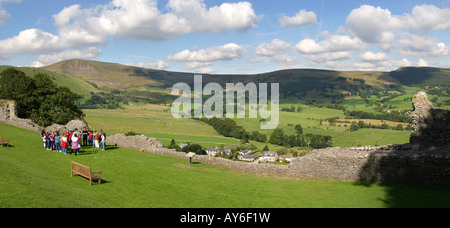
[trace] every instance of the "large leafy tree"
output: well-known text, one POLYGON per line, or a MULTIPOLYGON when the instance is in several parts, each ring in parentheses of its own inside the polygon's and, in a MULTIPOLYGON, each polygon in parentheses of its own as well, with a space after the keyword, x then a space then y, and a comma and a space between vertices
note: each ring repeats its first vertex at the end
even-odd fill
POLYGON ((56 123, 63 125, 74 119, 82 119, 84 115, 75 104, 78 96, 66 87, 58 87, 47 74, 37 73, 34 78, 26 76, 25 73, 13 68, 8 68, 0 74, 0 99, 6 99, 15 100, 17 103, 18 116, 22 118, 29 118, 33 120, 41 126, 48 126, 56 123))
POLYGON ((39 107, 33 95, 33 91, 37 88, 36 87, 35 81, 31 78, 25 75, 25 73, 13 68, 9 68, 0 73, 0 99, 6 99, 13 100, 17 102, 17 108, 16 106, 18 116, 23 118, 28 117, 39 107))

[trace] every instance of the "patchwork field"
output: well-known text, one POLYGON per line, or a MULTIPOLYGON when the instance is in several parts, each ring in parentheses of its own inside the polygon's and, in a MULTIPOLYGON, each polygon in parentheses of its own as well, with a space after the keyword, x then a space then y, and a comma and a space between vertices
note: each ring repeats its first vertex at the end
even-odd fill
POLYGON ((81 155, 76 157, 42 149, 40 136, 32 132, 0 124, 0 136, 11 140, 11 148, 0 148, 0 208, 324 208, 374 208, 397 207, 447 207, 450 203, 448 196, 450 189, 441 187, 409 185, 369 184, 364 183, 314 179, 296 180, 279 179, 271 177, 263 177, 253 174, 245 174, 202 164, 189 165, 189 161, 171 157, 154 155, 137 151, 109 146, 106 151, 87 149, 82 149, 81 155), (89 187, 89 181, 81 177, 70 177, 70 160, 92 167, 96 171, 103 171, 102 185, 89 187))
MULTIPOLYGON (((156 138, 161 141, 165 146, 169 145, 172 139, 176 140, 177 144, 189 142, 202 145, 204 147, 220 147, 222 144, 226 147, 232 147, 240 144, 240 140, 224 137, 220 135, 209 125, 202 122, 191 119, 174 119, 168 110, 168 106, 136 104, 125 106, 125 109, 107 110, 83 110, 86 115, 85 119, 90 125, 91 129, 102 129, 109 134, 112 134, 133 132, 156 138)), ((294 127, 299 123, 303 128, 304 134, 315 134, 333 137, 333 146, 338 147, 369 146, 377 146, 391 144, 403 144, 409 142, 410 132, 406 131, 385 130, 375 129, 361 129, 355 132, 349 132, 350 123, 362 121, 368 124, 378 125, 386 122, 391 128, 400 124, 405 127, 408 124, 395 122, 375 120, 346 120, 343 111, 326 108, 319 108, 310 106, 293 104, 288 104, 281 107, 289 107, 293 106, 302 108, 302 113, 280 111, 280 128, 283 129, 286 135, 291 135, 296 134, 294 127), (340 118, 334 127, 324 120, 337 117, 340 118)), ((234 119, 238 125, 244 127, 248 132, 259 131, 266 134, 269 139, 273 130, 260 130, 260 119, 247 119, 234 119)), ((279 150, 284 147, 266 143, 262 143, 251 141, 258 149, 263 149, 267 144, 271 150, 279 150)))

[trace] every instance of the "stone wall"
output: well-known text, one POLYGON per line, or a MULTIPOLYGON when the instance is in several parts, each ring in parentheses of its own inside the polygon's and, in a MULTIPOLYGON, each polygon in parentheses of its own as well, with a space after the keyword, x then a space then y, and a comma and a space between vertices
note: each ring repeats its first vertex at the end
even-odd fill
MULTIPOLYGON (((208 156, 194 156, 193 161, 238 171, 263 175, 293 178, 318 178, 354 181, 406 183, 441 185, 450 185, 450 147, 445 147, 433 150, 418 150, 415 146, 408 145, 392 145, 380 147, 344 148, 332 148, 317 150, 306 156, 294 159, 290 165, 286 166, 281 165, 249 163, 208 156)), ((156 139, 143 136, 126 137, 124 134, 107 137, 107 144, 138 150, 155 154, 171 156, 188 160, 187 154, 164 148, 156 139)))
POLYGON ((61 135, 67 131, 73 131, 77 128, 80 132, 84 127, 88 126, 82 121, 78 120, 74 120, 70 121, 67 125, 63 126, 61 125, 55 124, 46 128, 40 126, 33 121, 32 120, 19 118, 17 117, 16 102, 11 100, 0 100, 0 122, 20 128, 28 130, 37 132, 41 132, 42 130, 55 132, 57 131, 61 135))
POLYGON ((412 116, 413 118, 413 129, 410 141, 411 144, 419 145, 424 148, 431 147, 437 147, 441 146, 450 145, 450 111, 446 110, 435 109, 432 103, 428 99, 426 92, 419 92, 413 99, 413 103, 414 111, 412 116))
POLYGON ((10 125, 25 129, 32 131, 39 131, 43 129, 42 127, 41 127, 33 121, 28 119, 22 119, 17 117, 16 105, 16 101, 6 100, 0 100, 0 122, 10 125))

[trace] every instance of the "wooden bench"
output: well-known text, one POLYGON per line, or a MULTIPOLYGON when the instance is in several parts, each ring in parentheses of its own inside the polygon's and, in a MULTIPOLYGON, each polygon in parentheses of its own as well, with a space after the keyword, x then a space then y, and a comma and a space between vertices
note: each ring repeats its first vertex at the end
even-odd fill
POLYGON ((76 175, 79 175, 86 178, 90 180, 90 185, 95 184, 101 184, 101 178, 102 172, 93 172, 91 171, 91 167, 88 167, 75 162, 71 161, 71 176, 73 177, 75 172, 76 175), (98 183, 93 183, 93 180, 98 180, 98 183))
POLYGON ((0 143, 3 149, 4 145, 6 145, 8 149, 9 145, 9 140, 4 140, 4 139, 0 137, 0 143))

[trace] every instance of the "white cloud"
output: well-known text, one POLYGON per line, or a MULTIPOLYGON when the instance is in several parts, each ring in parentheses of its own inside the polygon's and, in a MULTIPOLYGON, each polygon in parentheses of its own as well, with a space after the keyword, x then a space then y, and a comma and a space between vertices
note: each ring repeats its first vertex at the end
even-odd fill
POLYGON ((65 50, 54 54, 46 55, 39 55, 36 59, 30 66, 33 67, 40 67, 48 65, 59 62, 64 60, 73 59, 90 59, 95 58, 101 55, 102 51, 94 47, 84 49, 80 50, 65 50))
POLYGON ((168 12, 166 13, 161 12, 158 8, 156 0, 138 0, 134 1, 118 0, 114 0, 108 4, 86 9, 80 9, 80 5, 74 5, 66 8, 56 15, 54 15, 55 23, 59 28, 61 35, 65 35, 69 31, 73 32, 67 35, 67 39, 73 38, 74 34, 82 34, 82 36, 76 37, 77 40, 88 35, 91 41, 98 41, 105 36, 118 36, 125 39, 129 38, 147 40, 164 40, 177 37, 184 34, 195 32, 200 33, 215 32, 223 32, 227 30, 247 30, 255 26, 257 17, 249 2, 225 3, 221 5, 207 8, 203 0, 169 0, 166 8, 168 12))
POLYGON ((17 36, 4 40, 0 40, 0 53, 9 54, 38 54, 44 52, 58 51, 62 48, 59 37, 49 33, 43 31, 38 29, 29 29, 20 32, 17 36))
POLYGON ((227 30, 240 30, 245 31, 255 26, 258 17, 256 15, 252 7, 252 4, 248 2, 228 3, 224 3, 219 6, 215 6, 208 9, 203 0, 169 0, 166 8, 170 9, 172 13, 186 19, 194 32, 198 32, 202 33, 207 32, 223 32, 227 30))
POLYGON ((364 49, 367 45, 358 38, 351 38, 350 36, 340 35, 332 35, 327 39, 318 43, 314 40, 310 38, 307 38, 299 42, 295 47, 297 51, 303 54, 317 54, 329 52, 336 52, 345 51, 360 50, 364 49))
POLYGON ((6 21, 11 19, 11 15, 8 14, 6 10, 4 10, 1 6, 0 8, 0 24, 4 23, 6 21))
POLYGON ((213 64, 209 62, 189 62, 188 64, 187 62, 185 69, 190 70, 198 69, 199 68, 203 68, 209 66, 210 66, 213 64))
POLYGON ((428 5, 424 4, 424 5, 414 7, 411 15, 406 16, 409 21, 409 27, 417 29, 426 30, 450 30, 450 8, 441 9, 433 5, 428 5))
POLYGON ((209 62, 223 60, 231 60, 236 58, 240 58, 246 49, 241 46, 234 43, 230 43, 222 46, 213 47, 206 49, 199 50, 195 51, 185 50, 174 55, 166 57, 167 61, 184 62, 209 62))
POLYGON ((347 18, 346 22, 349 29, 352 34, 360 38, 364 41, 370 43, 376 43, 380 40, 382 33, 410 29, 421 30, 450 30, 450 9, 448 8, 441 9, 432 5, 422 5, 414 7, 414 8, 411 14, 393 15, 390 10, 368 5, 364 5, 359 8, 352 11, 347 18))
POLYGON ((170 66, 169 64, 163 61, 159 60, 157 61, 153 61, 145 63, 127 63, 126 65, 139 67, 143 68, 154 69, 161 70, 169 68, 170 66))
POLYGON ((375 53, 368 51, 361 55, 361 60, 368 62, 376 62, 385 61, 389 59, 389 57, 384 53, 375 53))
POLYGON ((281 15, 279 19, 279 24, 280 22, 281 27, 302 26, 309 24, 316 24, 318 23, 317 16, 314 12, 310 11, 306 11, 305 9, 301 9, 295 16, 291 17, 289 17, 285 15, 281 15))
POLYGON ((439 41, 438 39, 434 38, 423 37, 415 34, 409 33, 404 33, 402 37, 398 42, 399 53, 404 55, 425 56, 450 56, 450 48, 444 43, 439 41))
POLYGON ((259 55, 260 56, 273 56, 280 52, 281 51, 287 50, 292 48, 291 44, 288 44, 290 43, 278 39, 274 39, 270 44, 266 43, 261 44, 255 48, 255 54, 259 55))
POLYGON ((195 71, 194 73, 208 74, 216 72, 216 70, 212 68, 198 68, 193 71, 195 71))
POLYGON ((427 62, 423 59, 421 57, 421 60, 420 58, 416 64, 416 66, 421 67, 428 67, 429 66, 427 62))
POLYGON ((276 55, 271 58, 274 61, 280 63, 290 64, 297 63, 297 62, 296 58, 293 57, 286 54, 279 54, 281 55, 276 55))
POLYGON ((317 54, 308 56, 308 59, 315 63, 317 65, 318 65, 321 63, 319 62, 336 61, 349 60, 353 58, 352 54, 350 52, 346 51, 342 51, 338 52, 333 52, 317 54))
MULTIPOLYGON (((7 21, 11 19, 11 15, 4 9, 0 6, 0 25, 6 21, 7 21)), ((0 0, 0 4, 6 2, 18 3, 22 1, 23 0, 0 0)))
POLYGON ((360 56, 360 60, 359 61, 354 63, 352 67, 356 70, 363 71, 390 71, 400 68, 398 67, 403 67, 412 66, 412 64, 409 60, 405 58, 401 60, 389 60, 389 57, 384 53, 378 53, 366 52, 360 56))

